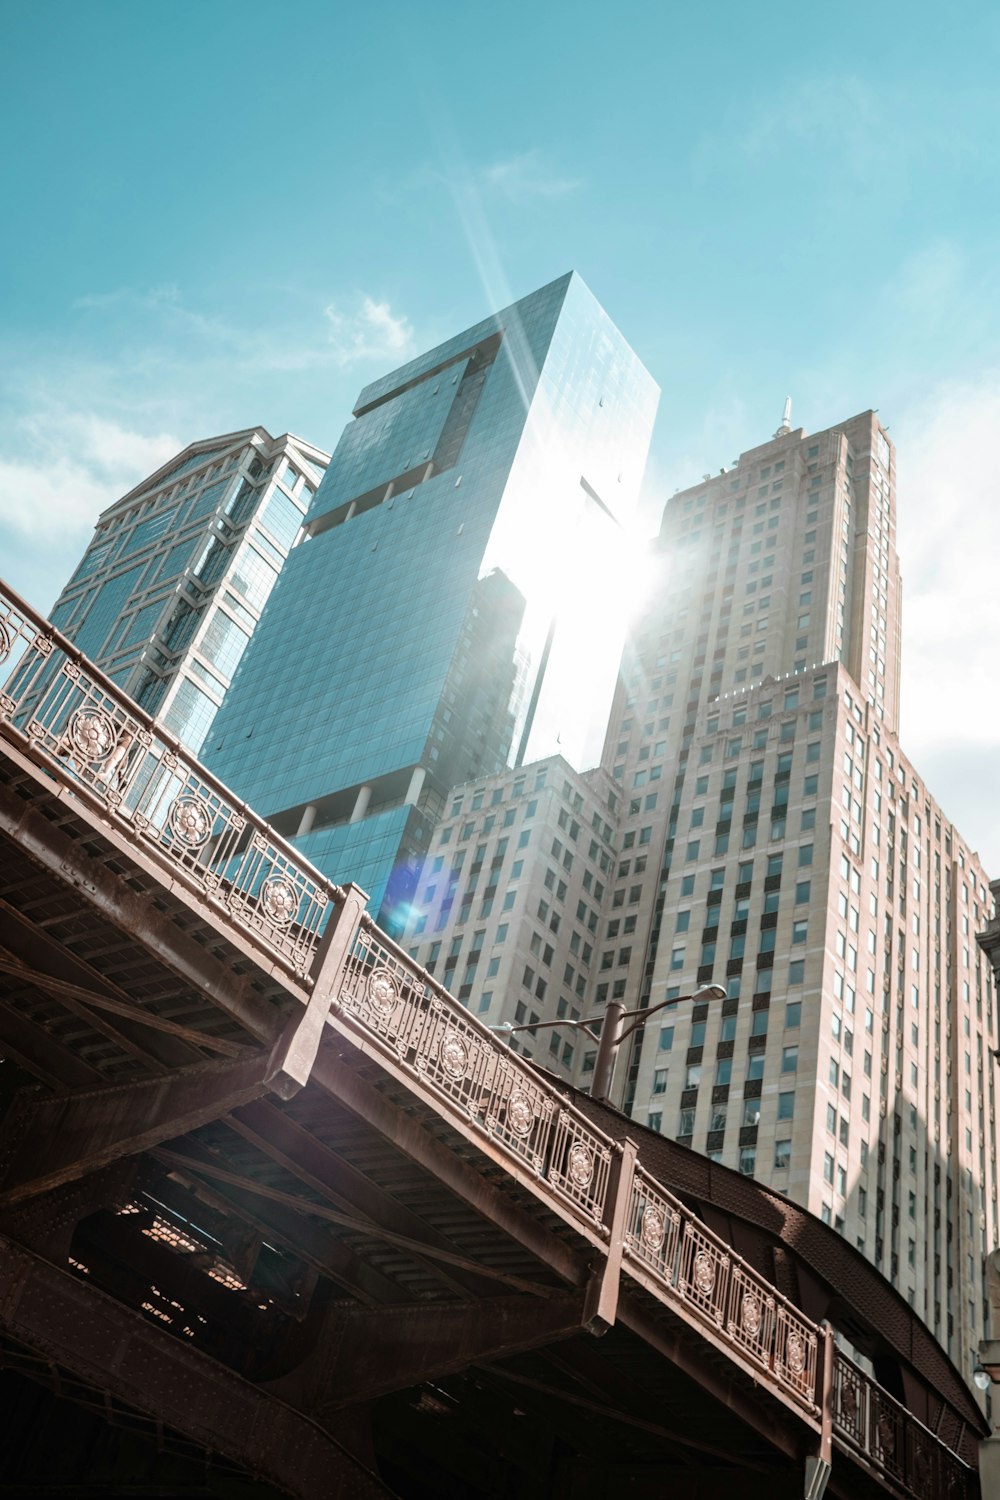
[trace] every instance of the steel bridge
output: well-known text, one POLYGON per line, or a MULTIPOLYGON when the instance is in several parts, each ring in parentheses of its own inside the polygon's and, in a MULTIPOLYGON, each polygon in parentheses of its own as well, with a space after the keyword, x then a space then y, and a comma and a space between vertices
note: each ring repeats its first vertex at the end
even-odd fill
POLYGON ((0 1387, 5 1412, 1 1493, 239 1496, 617 1496, 637 1490, 691 1500, 731 1489, 743 1497, 896 1495, 911 1500, 975 1500, 982 1416, 952 1364, 902 1299, 844 1240, 786 1199, 676 1146, 554 1080, 505 1046, 373 924, 358 888, 330 884, 19 598, 0 588, 0 1109, 0 1387))

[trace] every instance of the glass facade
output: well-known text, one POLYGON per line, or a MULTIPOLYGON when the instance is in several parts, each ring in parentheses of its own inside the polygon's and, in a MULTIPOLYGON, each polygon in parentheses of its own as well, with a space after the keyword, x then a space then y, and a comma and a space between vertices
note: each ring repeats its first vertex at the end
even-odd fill
POLYGON ((288 435, 275 439, 259 427, 195 443, 111 507, 100 517, 93 541, 53 609, 52 622, 195 753, 199 751, 327 464, 328 454, 288 435))
POLYGON ((309 510, 302 541, 291 553, 204 747, 205 762, 335 879, 365 884, 382 921, 396 927, 449 786, 556 748, 578 768, 597 762, 621 648, 606 604, 637 497, 657 400, 655 384, 578 276, 571 273, 364 388, 309 510))

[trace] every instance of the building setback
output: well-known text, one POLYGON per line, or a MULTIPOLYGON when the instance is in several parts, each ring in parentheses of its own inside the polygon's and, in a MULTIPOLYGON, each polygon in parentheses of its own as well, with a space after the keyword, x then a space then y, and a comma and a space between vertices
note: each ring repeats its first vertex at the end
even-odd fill
POLYGON ((303 544, 294 551, 205 747, 205 762, 333 879, 354 879, 366 889, 383 925, 396 932, 405 921, 430 836, 453 785, 558 747, 575 766, 596 762, 614 686, 623 625, 609 626, 592 603, 636 503, 657 399, 653 381, 578 276, 561 278, 364 388, 308 513, 303 544), (571 691, 587 662, 589 693, 571 691))
POLYGON ((199 751, 302 523, 330 455, 290 434, 275 439, 258 427, 195 442, 101 514, 92 540, 52 611, 52 622, 150 713, 155 715, 195 753, 199 751))

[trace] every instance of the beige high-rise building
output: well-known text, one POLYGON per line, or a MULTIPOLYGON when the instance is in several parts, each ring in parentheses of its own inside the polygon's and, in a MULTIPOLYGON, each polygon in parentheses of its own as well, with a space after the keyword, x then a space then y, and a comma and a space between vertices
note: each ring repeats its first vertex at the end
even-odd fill
POLYGON ((620 1060, 615 1088, 627 1111, 698 1150, 780 1188, 835 1225, 901 1288, 960 1365, 971 1358, 984 1322, 983 1246, 997 1242, 994 1000, 988 970, 973 937, 988 915, 987 875, 898 747, 900 574, 895 549, 895 456, 874 412, 817 435, 788 430, 668 503, 657 545, 659 586, 631 641, 605 758, 624 794, 617 879, 612 885, 594 1001, 619 993, 636 1006, 653 1005, 713 980, 728 986, 728 1001, 663 1011, 620 1060), (622 957, 620 924, 635 912, 646 940, 622 957))
MULTIPOLYGON (((601 768, 580 774, 558 755, 455 788, 444 816, 435 831, 415 897, 406 937, 410 954, 487 1024, 517 1026, 564 1018, 573 1023, 589 1016, 604 901, 615 866, 614 835, 621 794, 601 768)), ((572 1078, 589 1048, 586 1032, 574 1025, 513 1036, 511 1045, 566 1079, 572 1078)))

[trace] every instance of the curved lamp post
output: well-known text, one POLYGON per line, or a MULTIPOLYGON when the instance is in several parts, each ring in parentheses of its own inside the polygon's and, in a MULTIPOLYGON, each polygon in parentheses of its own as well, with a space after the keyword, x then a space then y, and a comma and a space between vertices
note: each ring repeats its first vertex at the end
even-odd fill
POLYGON ((513 1025, 502 1023, 488 1029, 508 1036, 520 1032, 565 1027, 583 1030, 599 1044, 589 1093, 596 1098, 609 1100, 619 1051, 622 1043, 636 1031, 643 1028, 651 1017, 663 1009, 684 1002, 726 998, 726 988, 717 984, 709 984, 688 995, 665 1000, 650 1008, 628 1011, 620 1001, 609 1001, 603 1015, 579 1020, 565 1019, 513 1025), (599 1031, 592 1029, 595 1023, 601 1027, 599 1031))

